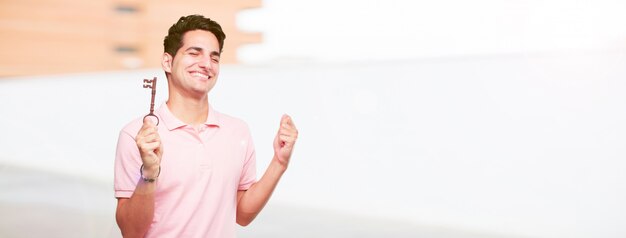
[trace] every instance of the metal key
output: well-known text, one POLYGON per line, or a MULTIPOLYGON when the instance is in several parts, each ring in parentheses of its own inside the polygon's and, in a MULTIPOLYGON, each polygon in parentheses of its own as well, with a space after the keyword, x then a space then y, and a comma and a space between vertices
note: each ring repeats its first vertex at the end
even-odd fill
POLYGON ((151 116, 155 118, 156 118, 156 125, 160 124, 159 123, 159 118, 153 113, 154 109, 154 103, 156 91, 156 87, 157 79, 155 76, 152 80, 144 79, 143 82, 143 88, 151 88, 151 98, 150 111, 144 118, 151 116))

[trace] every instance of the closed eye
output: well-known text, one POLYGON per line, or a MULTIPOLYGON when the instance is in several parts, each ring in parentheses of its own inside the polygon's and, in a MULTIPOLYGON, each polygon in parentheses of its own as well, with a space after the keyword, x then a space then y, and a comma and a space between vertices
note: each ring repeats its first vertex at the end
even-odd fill
POLYGON ((218 63, 219 63, 221 56, 220 58, 220 53, 216 51, 212 51, 211 54, 211 58, 213 62, 218 63))
POLYGON ((197 56, 201 54, 202 50, 202 48, 198 47, 191 47, 186 50, 186 53, 193 56, 197 56))

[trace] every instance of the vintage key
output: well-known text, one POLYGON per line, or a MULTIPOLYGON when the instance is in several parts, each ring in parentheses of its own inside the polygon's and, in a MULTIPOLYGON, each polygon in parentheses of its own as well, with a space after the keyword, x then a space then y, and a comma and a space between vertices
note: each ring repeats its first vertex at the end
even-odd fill
POLYGON ((152 80, 144 79, 143 82, 143 88, 151 88, 151 96, 150 111, 144 118, 151 116, 155 118, 156 118, 156 125, 160 124, 159 123, 159 118, 153 113, 154 109, 154 103, 156 91, 156 87, 157 79, 155 76, 152 80))

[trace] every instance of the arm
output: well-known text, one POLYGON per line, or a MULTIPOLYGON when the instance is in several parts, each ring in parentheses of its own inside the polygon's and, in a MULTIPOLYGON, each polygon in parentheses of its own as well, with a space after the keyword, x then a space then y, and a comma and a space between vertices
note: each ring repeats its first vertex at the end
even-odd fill
MULTIPOLYGON (((154 195, 156 188, 156 181, 152 182, 147 182, 140 179, 131 197, 129 198, 118 198, 118 203, 116 211, 116 220, 124 237, 143 237, 148 230, 153 219, 154 213, 154 195)), ((151 122, 149 118, 145 118, 144 123, 135 140, 137 144, 144 167, 142 172, 144 178, 157 178, 159 171, 160 162, 162 155, 162 145, 157 131, 157 127, 151 122)))
POLYGON ((252 185, 248 190, 242 191, 238 191, 237 196, 238 201, 237 206, 237 213, 236 220, 239 225, 245 226, 252 222, 260 212, 268 201, 282 176, 288 166, 295 142, 298 136, 298 132, 291 118, 284 114, 281 120, 280 127, 274 141, 274 156, 266 171, 259 181, 252 185))

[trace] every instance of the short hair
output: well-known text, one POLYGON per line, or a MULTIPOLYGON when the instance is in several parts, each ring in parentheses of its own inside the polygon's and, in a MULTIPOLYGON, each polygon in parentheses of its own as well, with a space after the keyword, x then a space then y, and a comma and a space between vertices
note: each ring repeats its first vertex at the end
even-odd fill
POLYGON ((220 25, 215 21, 205 17, 201 15, 189 15, 182 17, 174 24, 169 28, 168 35, 164 39, 164 52, 169 53, 173 58, 177 52, 182 47, 183 41, 183 36, 186 32, 196 30, 203 30, 208 31, 215 35, 218 41, 219 45, 219 51, 221 54, 225 38, 225 35, 220 25))

